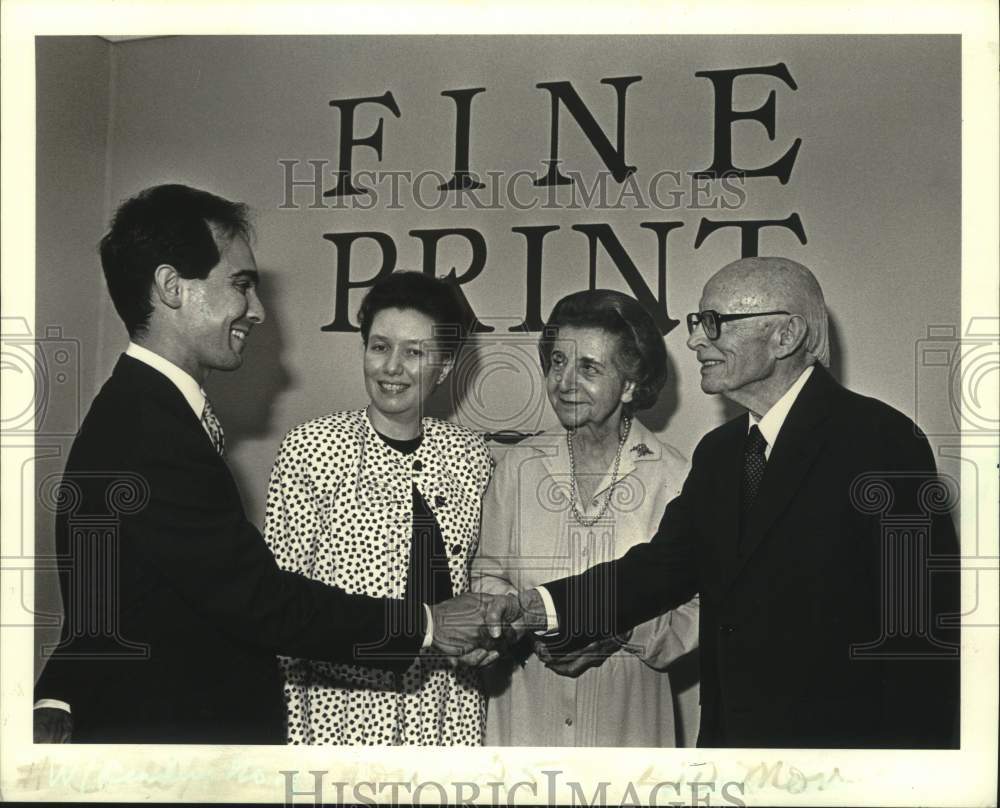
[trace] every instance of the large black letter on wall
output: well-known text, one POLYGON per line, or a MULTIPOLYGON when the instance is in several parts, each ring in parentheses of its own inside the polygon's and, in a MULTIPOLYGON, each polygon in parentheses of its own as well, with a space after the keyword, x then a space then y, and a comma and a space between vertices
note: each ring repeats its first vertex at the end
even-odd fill
POLYGON ((362 138, 355 137, 354 128, 354 114, 357 107, 364 103, 377 103, 389 109, 398 118, 402 115, 391 92, 387 91, 383 96, 348 99, 331 100, 329 105, 340 108, 340 129, 338 181, 334 188, 324 192, 324 196, 354 195, 368 192, 354 186, 351 179, 353 149, 358 146, 366 146, 374 150, 381 161, 382 155, 382 141, 383 119, 380 118, 375 131, 369 136, 362 138))
POLYGON ((802 140, 798 137, 787 152, 777 162, 762 168, 740 168, 734 165, 732 151, 732 124, 739 120, 756 120, 764 125, 771 141, 775 140, 775 91, 771 91, 764 105, 755 110, 737 111, 732 108, 733 98, 733 84, 736 77, 746 75, 767 75, 782 79, 793 90, 797 90, 797 85, 783 62, 772 66, 695 72, 695 77, 706 77, 712 82, 715 92, 715 145, 713 163, 708 169, 696 172, 693 176, 719 180, 726 176, 752 177, 759 176, 776 176, 782 185, 788 182, 802 140))
POLYGON ((397 261, 397 251, 393 240, 389 234, 376 231, 367 232, 327 233, 322 237, 333 243, 337 248, 335 315, 332 322, 322 327, 320 331, 337 332, 356 332, 361 330, 351 323, 349 309, 349 294, 351 289, 370 287, 381 277, 392 272, 397 261), (364 281, 352 281, 350 277, 351 255, 352 245, 361 238, 373 239, 380 248, 383 258, 382 266, 374 276, 364 281))
POLYGON ((626 251, 610 225, 605 223, 574 225, 570 229, 586 234, 589 244, 590 289, 598 288, 596 279, 597 267, 597 243, 602 244, 631 290, 638 302, 642 304, 653 318, 661 334, 666 335, 678 325, 678 321, 669 317, 665 290, 666 256, 666 242, 670 231, 683 225, 678 223, 644 223, 640 225, 657 233, 659 258, 658 267, 659 276, 658 281, 659 301, 654 297, 644 281, 638 268, 626 251))
POLYGON ((741 235, 741 258, 759 257, 759 235, 761 230, 768 227, 781 227, 792 231, 804 246, 807 242, 806 235, 798 213, 793 213, 784 220, 753 220, 731 221, 715 221, 703 218, 699 226, 694 245, 695 249, 699 248, 708 236, 718 230, 728 228, 739 228, 741 235))
POLYGON ((448 236, 456 236, 465 239, 472 249, 472 256, 469 266, 460 277, 456 267, 452 267, 444 277, 452 282, 457 293, 471 318, 470 333, 480 333, 493 332, 494 328, 486 326, 476 318, 471 306, 460 286, 479 276, 485 266, 487 255, 486 241, 479 231, 469 228, 446 228, 442 229, 412 230, 408 234, 420 239, 423 249, 423 273, 432 277, 437 277, 437 248, 439 241, 448 236))
POLYGON ((541 287, 543 240, 548 233, 560 229, 558 225, 537 225, 511 228, 512 232, 519 233, 526 238, 526 299, 524 320, 519 324, 509 328, 508 332, 537 332, 542 330, 544 326, 541 310, 541 287))
POLYGON ((566 185, 573 181, 558 172, 559 104, 561 100, 579 125, 583 133, 595 148, 604 163, 611 172, 617 182, 622 182, 637 168, 627 164, 625 158, 625 94, 628 86, 642 80, 641 76, 600 79, 601 83, 614 86, 617 97, 617 146, 613 147, 605 134, 570 82, 543 82, 535 85, 550 92, 552 101, 551 110, 551 140, 549 168, 546 174, 534 181, 535 186, 566 185))
POLYGON ((455 167, 453 176, 448 182, 440 185, 438 190, 481 189, 487 187, 482 183, 476 180, 469 170, 470 135, 471 125, 471 104, 474 96, 485 91, 485 87, 457 90, 443 91, 441 95, 452 98, 456 105, 456 136, 455 167))

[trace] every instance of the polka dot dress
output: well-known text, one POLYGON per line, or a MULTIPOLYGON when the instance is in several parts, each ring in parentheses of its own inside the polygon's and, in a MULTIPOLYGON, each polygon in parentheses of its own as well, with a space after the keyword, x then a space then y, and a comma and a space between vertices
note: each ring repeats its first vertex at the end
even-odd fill
MULTIPOLYGON (((271 474, 266 511, 265 538, 280 566, 356 594, 403 599, 405 593, 412 532, 412 488, 415 484, 439 523, 445 546, 453 592, 457 595, 469 590, 468 567, 477 545, 481 502, 493 464, 482 438, 461 426, 429 418, 422 419, 424 439, 416 451, 406 455, 386 445, 375 432, 364 410, 334 413, 296 427, 284 439, 271 474)), ((485 706, 475 671, 455 669, 428 656, 421 656, 401 675, 359 665, 281 657, 288 711, 288 741, 293 744, 381 745, 480 745, 483 737, 485 706)))

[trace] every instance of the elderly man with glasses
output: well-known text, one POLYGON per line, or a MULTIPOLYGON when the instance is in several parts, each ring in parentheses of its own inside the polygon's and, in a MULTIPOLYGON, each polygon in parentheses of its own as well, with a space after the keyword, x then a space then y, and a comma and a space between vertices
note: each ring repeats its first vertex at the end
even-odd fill
POLYGON ((688 315, 688 347, 698 354, 703 392, 722 395, 749 411, 705 435, 697 447, 681 494, 667 506, 656 535, 621 558, 496 603, 488 616, 494 636, 506 624, 509 637, 531 629, 542 635, 553 655, 587 653, 587 644, 620 633, 701 593, 700 629, 702 718, 699 746, 723 747, 955 748, 958 743, 958 632, 944 627, 958 612, 956 576, 938 574, 956 560, 956 538, 948 507, 953 493, 941 485, 928 441, 909 418, 880 401, 848 391, 830 376, 827 312, 820 286, 808 268, 784 258, 747 258, 723 267, 705 286, 698 312, 688 315))

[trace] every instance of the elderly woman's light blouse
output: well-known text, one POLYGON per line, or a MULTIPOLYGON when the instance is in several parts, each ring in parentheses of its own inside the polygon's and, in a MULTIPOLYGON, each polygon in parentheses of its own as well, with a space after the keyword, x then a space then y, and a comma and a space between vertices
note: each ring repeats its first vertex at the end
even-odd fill
MULTIPOLYGON (((648 540, 655 533, 667 503, 680 492, 688 464, 680 454, 633 419, 608 511, 593 527, 582 526, 570 512, 570 464, 564 431, 542 433, 504 451, 484 499, 480 545, 473 563, 473 589, 496 593, 520 590, 580 572, 596 564, 622 556, 632 545, 648 540)), ((574 679, 548 670, 533 653, 521 664, 498 663, 488 675, 487 745, 546 746, 617 746, 674 747, 680 742, 670 675, 663 669, 698 645, 698 599, 637 627, 625 647, 574 679)), ((607 474, 591 501, 577 505, 587 521, 599 512, 611 480, 607 474)), ((688 736, 697 728, 698 715, 683 716, 688 736)), ((696 712, 697 699, 685 698, 689 713, 696 712)))

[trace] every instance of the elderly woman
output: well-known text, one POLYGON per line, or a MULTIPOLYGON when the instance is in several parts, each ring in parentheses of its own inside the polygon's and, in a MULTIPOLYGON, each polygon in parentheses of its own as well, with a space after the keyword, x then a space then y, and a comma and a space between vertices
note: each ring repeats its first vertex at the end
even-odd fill
MULTIPOLYGON (((613 290, 592 290, 569 295, 555 305, 538 347, 549 400, 563 430, 538 435, 506 451, 484 500, 480 548, 473 565, 474 589, 494 593, 523 590, 617 557, 654 534, 667 502, 679 493, 687 469, 684 458, 634 419, 634 413, 654 404, 666 378, 666 350, 651 316, 632 298, 613 290)), ((513 664, 498 663, 486 674, 490 694, 486 739, 487 745, 564 746, 676 746, 678 738, 668 664, 697 646, 697 600, 635 628, 630 636, 596 644, 568 659, 553 660, 543 648, 519 647, 521 659, 513 664)))
MULTIPOLYGON (((449 285, 421 273, 401 272, 383 278, 370 289, 360 308, 364 382, 370 401, 364 409, 332 413, 296 427, 284 438, 271 475, 267 504, 265 537, 280 565, 354 593, 434 604, 468 590, 469 557, 477 542, 482 495, 491 473, 491 458, 481 437, 463 427, 422 415, 427 399, 451 370, 463 331, 463 308, 449 285)), ((421 656, 401 675, 363 664, 338 664, 290 658, 283 659, 289 743, 355 745, 481 745, 485 710, 475 671, 452 668, 438 657, 421 656)))

